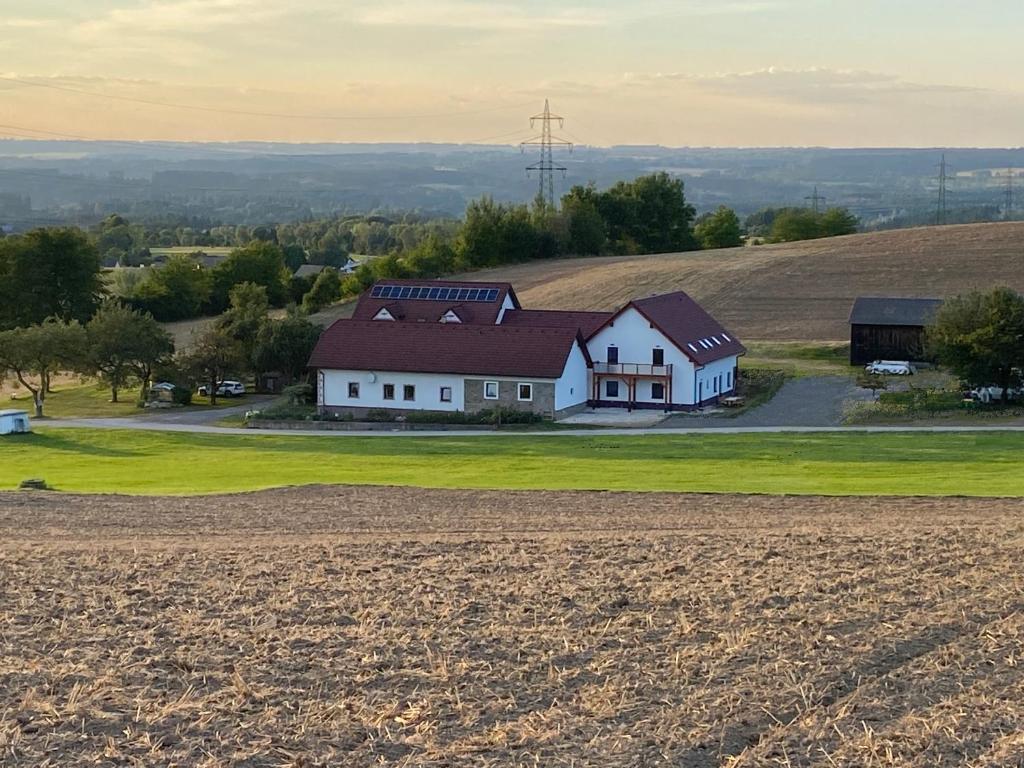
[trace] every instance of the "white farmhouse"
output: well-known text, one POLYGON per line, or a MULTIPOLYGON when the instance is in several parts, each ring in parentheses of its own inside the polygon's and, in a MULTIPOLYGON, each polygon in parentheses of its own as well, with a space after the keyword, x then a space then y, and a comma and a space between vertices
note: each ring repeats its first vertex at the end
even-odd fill
POLYGON ((738 356, 745 352, 744 346, 685 293, 679 292, 632 301, 616 312, 586 312, 522 309, 510 284, 451 281, 390 280, 376 284, 360 298, 352 318, 336 321, 322 336, 309 362, 316 371, 318 404, 321 412, 363 414, 376 409, 474 412, 500 405, 560 418, 588 407, 613 407, 685 410, 709 405, 735 390, 738 356))

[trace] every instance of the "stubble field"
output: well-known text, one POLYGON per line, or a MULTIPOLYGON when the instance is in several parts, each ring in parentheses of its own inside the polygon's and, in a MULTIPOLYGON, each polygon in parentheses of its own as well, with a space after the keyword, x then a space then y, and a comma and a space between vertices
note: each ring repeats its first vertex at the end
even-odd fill
POLYGON ((513 492, 323 487, 189 498, 0 493, 0 765, 319 766, 1024 766, 1024 626, 1020 552, 1024 537, 1024 502, 1017 500, 731 496, 576 492, 513 492))

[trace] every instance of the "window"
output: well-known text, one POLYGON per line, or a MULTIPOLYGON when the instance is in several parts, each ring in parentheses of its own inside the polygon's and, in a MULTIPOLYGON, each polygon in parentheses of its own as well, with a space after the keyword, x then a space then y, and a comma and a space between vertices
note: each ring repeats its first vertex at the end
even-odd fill
POLYGON ((652 361, 653 365, 658 366, 664 365, 664 350, 660 348, 656 348, 652 350, 652 361))
POLYGON ((651 385, 651 397, 655 400, 664 400, 665 396, 664 383, 654 382, 651 385))
POLYGON ((360 386, 358 382, 348 382, 348 397, 351 399, 359 399, 359 386, 360 386))
POLYGON ((403 399, 406 401, 415 401, 415 386, 406 384, 403 388, 403 399))
POLYGON ((484 399, 491 400, 497 400, 499 397, 499 383, 495 381, 486 381, 484 384, 484 399))
POLYGON ((452 402, 452 388, 447 386, 441 386, 440 389, 440 401, 443 402, 448 403, 452 402))
POLYGON ((384 383, 383 386, 383 400, 395 400, 395 385, 390 383, 384 383))
POLYGON ((731 390, 732 386, 732 373, 727 371, 726 376, 726 388, 731 390))
POLYGON ((529 383, 520 383, 517 385, 518 397, 518 401, 532 401, 533 397, 533 385, 529 383))
POLYGON ((606 381, 606 397, 611 398, 617 398, 619 395, 619 381, 606 381))
POLYGON ((619 360, 618 353, 618 348, 615 346, 609 346, 607 349, 607 360, 608 364, 618 364, 619 360))

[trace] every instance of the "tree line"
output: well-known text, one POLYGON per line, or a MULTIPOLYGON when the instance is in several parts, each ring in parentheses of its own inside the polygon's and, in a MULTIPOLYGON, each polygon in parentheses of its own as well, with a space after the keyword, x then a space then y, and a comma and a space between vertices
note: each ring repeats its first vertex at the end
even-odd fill
MULTIPOLYGON (((278 372, 288 382, 303 377, 308 357, 321 331, 296 307, 279 319, 268 316, 272 301, 268 286, 257 281, 269 276, 268 285, 282 278, 279 253, 241 254, 226 291, 225 311, 208 328, 196 334, 188 350, 176 351, 174 341, 152 313, 109 294, 102 278, 101 260, 95 244, 78 229, 42 229, 0 241, 0 371, 12 373, 33 398, 36 414, 42 416, 54 373, 74 372, 99 378, 109 387, 115 403, 128 386, 139 386, 142 399, 155 379, 170 381, 189 394, 197 382, 216 382, 228 374, 278 372), (266 262, 275 268, 262 272, 257 268, 266 262)), ((222 274, 220 287, 227 285, 227 277, 222 274)), ((189 276, 202 272, 193 268, 189 276)))

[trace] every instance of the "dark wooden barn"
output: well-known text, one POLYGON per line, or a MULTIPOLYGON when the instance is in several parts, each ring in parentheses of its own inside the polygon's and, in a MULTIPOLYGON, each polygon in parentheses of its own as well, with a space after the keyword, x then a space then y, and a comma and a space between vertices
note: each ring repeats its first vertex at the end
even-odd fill
POLYGON ((851 333, 850 356, 851 365, 863 365, 879 359, 920 361, 925 359, 924 340, 924 328, 932 322, 941 303, 941 299, 921 298, 894 298, 860 297, 854 301, 850 316, 851 333))

